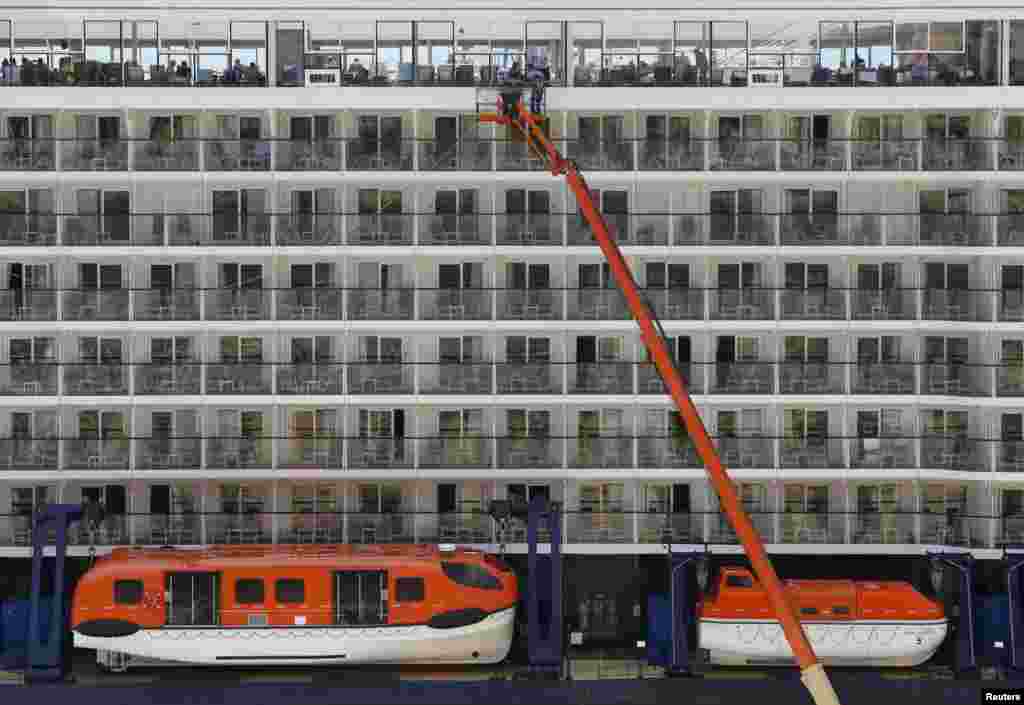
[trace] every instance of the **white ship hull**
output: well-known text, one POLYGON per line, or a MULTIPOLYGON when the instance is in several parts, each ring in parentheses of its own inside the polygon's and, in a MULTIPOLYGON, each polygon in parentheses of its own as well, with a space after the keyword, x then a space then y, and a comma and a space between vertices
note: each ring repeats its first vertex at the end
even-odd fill
POLYGON ((174 628, 140 631, 128 636, 109 638, 74 634, 74 645, 78 647, 125 654, 132 660, 155 660, 204 665, 387 664, 491 664, 502 662, 510 650, 514 629, 515 607, 491 614, 480 622, 464 627, 440 630, 425 625, 380 627, 236 628, 174 628))
MULTIPOLYGON (((924 663, 934 655, 945 638, 948 626, 946 619, 925 621, 901 622, 863 620, 855 622, 816 622, 802 624, 817 656, 827 666, 868 667, 911 667, 924 663)), ((752 666, 793 665, 794 660, 792 651, 779 623, 774 620, 740 620, 700 619, 698 626, 698 647, 707 651, 710 662, 717 665, 752 666)))

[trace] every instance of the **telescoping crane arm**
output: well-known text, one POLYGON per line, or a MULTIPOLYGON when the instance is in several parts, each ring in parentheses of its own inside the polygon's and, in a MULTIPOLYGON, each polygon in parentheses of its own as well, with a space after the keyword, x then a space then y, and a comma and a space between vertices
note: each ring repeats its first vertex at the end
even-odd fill
POLYGON ((801 678, 817 705, 840 705, 827 674, 817 658, 778 577, 771 564, 759 535, 742 507, 734 486, 691 398, 653 316, 643 301, 631 272, 603 217, 595 207, 585 180, 572 161, 564 159, 542 131, 536 117, 524 109, 515 92, 502 95, 503 104, 497 113, 480 114, 481 122, 504 124, 520 131, 534 154, 543 160, 554 176, 563 175, 573 192, 632 314, 638 322, 644 344, 672 398, 720 499, 720 504, 730 521, 760 582, 766 589, 801 671, 801 678))

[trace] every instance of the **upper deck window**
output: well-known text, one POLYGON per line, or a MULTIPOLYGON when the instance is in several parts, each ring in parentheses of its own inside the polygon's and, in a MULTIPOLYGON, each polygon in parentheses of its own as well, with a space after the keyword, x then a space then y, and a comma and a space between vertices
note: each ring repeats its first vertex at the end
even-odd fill
POLYGON ((750 576, 744 575, 731 574, 726 576, 726 586, 728 587, 753 588, 753 580, 750 576))
POLYGON ((141 603, 143 594, 143 582, 140 580, 117 580, 114 584, 114 603, 120 605, 137 605, 141 603))
POLYGON ((237 579, 235 585, 235 602, 238 604, 262 604, 265 599, 264 581, 261 579, 237 579))
POLYGON ((501 589, 501 582, 489 572, 474 564, 464 563, 442 562, 442 570, 448 578, 460 585, 475 588, 496 590, 501 589))

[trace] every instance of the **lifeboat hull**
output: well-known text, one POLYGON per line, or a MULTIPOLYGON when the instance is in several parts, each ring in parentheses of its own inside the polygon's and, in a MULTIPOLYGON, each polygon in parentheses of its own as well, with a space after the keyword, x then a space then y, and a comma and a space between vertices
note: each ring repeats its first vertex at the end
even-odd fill
MULTIPOLYGON (((803 626, 817 655, 824 665, 835 667, 912 667, 928 661, 936 652, 946 637, 948 625, 946 619, 899 622, 881 621, 805 622, 803 626)), ((795 662, 792 651, 779 623, 773 620, 700 619, 698 625, 698 645, 711 664, 733 666, 788 666, 795 662)))
POLYGON ((74 646, 124 654, 139 659, 222 666, 237 665, 358 664, 496 664, 505 659, 511 647, 515 621, 515 607, 490 614, 482 620, 468 626, 440 629, 425 625, 372 627, 238 628, 180 628, 141 630, 127 636, 111 637, 88 636, 74 632, 74 646))

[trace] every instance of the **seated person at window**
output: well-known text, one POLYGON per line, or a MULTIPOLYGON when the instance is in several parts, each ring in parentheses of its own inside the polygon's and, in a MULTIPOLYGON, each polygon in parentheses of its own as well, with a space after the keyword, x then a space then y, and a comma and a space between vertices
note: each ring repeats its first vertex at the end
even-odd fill
POLYGON ((251 62, 244 72, 244 81, 252 83, 258 83, 262 81, 262 76, 255 62, 251 62))
POLYGON ((177 67, 177 76, 182 79, 189 80, 191 77, 191 70, 187 62, 188 61, 184 61, 177 67))

